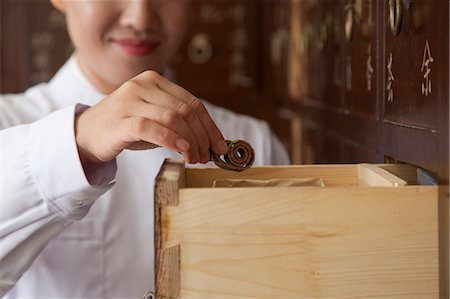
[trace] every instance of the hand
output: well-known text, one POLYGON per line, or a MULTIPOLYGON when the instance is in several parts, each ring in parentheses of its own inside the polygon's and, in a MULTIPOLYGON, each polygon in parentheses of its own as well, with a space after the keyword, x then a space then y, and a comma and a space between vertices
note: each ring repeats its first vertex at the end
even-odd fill
POLYGON ((187 163, 207 162, 210 158, 210 149, 218 154, 224 154, 228 149, 221 133, 207 112, 201 101, 179 86, 169 81, 153 71, 146 71, 128 81, 98 103, 77 116, 75 123, 77 147, 83 164, 107 162, 113 159, 125 149, 131 149, 135 150, 150 149, 160 146, 182 153, 187 163))

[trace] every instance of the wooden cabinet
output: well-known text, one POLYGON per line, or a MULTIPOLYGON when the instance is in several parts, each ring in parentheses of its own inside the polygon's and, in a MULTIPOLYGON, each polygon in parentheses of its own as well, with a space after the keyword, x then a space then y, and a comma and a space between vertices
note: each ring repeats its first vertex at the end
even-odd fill
POLYGON ((375 1, 371 0, 345 0, 335 1, 319 0, 315 1, 292 1, 289 26, 290 38, 287 65, 290 94, 282 103, 282 107, 292 112, 293 118, 301 117, 302 121, 311 123, 325 131, 315 149, 316 163, 327 162, 364 161, 368 158, 382 161, 390 159, 419 166, 435 174, 444 182, 448 182, 448 159, 443 152, 448 152, 446 128, 448 124, 448 19, 448 1, 398 0, 375 1), (341 141, 329 143, 332 138, 341 141), (343 150, 342 154, 335 153, 343 150))
POLYGON ((448 21, 448 2, 438 1, 413 1, 410 8, 400 5, 398 1, 385 2, 382 8, 384 18, 388 20, 383 25, 385 40, 384 51, 381 68, 384 74, 381 88, 382 102, 381 106, 382 118, 389 132, 393 133, 397 140, 385 140, 391 145, 389 155, 411 163, 416 163, 436 173, 441 173, 443 182, 449 178, 443 174, 448 172, 448 164, 438 158, 439 145, 441 140, 449 137, 440 132, 439 127, 448 122, 448 112, 442 111, 440 107, 448 105, 448 74, 448 52, 443 49, 441 44, 446 44, 448 49, 448 26, 443 25, 448 21), (442 169, 444 164, 447 170, 442 169), (416 148, 414 152, 409 149, 416 148), (400 139, 403 144, 399 144, 400 139))
MULTIPOLYGON (((291 47, 288 63, 299 69, 290 71, 289 85, 294 87, 282 106, 294 124, 301 123, 302 127, 292 130, 292 140, 299 139, 295 148, 294 163, 310 163, 309 157, 314 157, 314 163, 346 163, 390 161, 415 165, 433 174, 443 186, 448 185, 449 169, 449 106, 449 21, 449 2, 436 0, 342 0, 338 1, 318 0, 314 1, 291 1, 291 45, 302 44, 307 35, 298 28, 316 28, 312 44, 317 44, 319 48, 302 55, 298 54, 295 47, 291 47), (308 12, 306 18, 298 7, 314 5, 319 13, 308 12), (315 85, 310 83, 306 84, 308 92, 303 91, 306 82, 319 82, 319 92, 311 92, 315 85), (315 138, 304 131, 314 132, 315 138), (327 30, 330 23, 333 30, 327 30), (312 63, 315 70, 309 69, 312 63)), ((439 199, 441 287, 441 298, 448 298, 448 269, 449 201, 448 188, 442 187, 439 199)))

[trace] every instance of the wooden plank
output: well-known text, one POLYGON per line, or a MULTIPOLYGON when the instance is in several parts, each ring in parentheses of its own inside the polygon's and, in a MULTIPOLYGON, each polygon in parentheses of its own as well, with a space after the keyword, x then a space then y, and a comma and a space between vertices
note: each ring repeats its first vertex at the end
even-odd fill
POLYGON ((171 159, 166 159, 161 168, 156 178, 155 187, 155 231, 154 235, 155 243, 155 271, 156 297, 161 299, 166 298, 178 298, 180 287, 180 250, 179 246, 167 247, 162 245, 162 241, 167 230, 167 224, 161 215, 162 210, 166 207, 178 205, 179 197, 179 190, 185 187, 185 181, 184 162, 171 159))
POLYGON ((156 262, 157 260, 155 271, 157 274, 155 278, 155 285, 158 286, 156 294, 157 298, 164 299, 179 298, 180 288, 180 246, 173 246, 173 247, 161 249, 156 252, 156 262))
POLYGON ((450 277, 449 273, 450 263, 449 252, 450 244, 449 236, 450 226, 449 222, 450 208, 450 200, 449 185, 444 186, 439 186, 439 202, 438 206, 439 214, 438 216, 439 220, 439 254, 440 276, 440 298, 450 298, 450 277))
POLYGON ((382 168, 369 164, 358 164, 358 181, 360 186, 373 186, 396 187, 403 186, 407 185, 407 182, 398 177, 382 168))
POLYGON ((382 298, 438 298, 438 249, 437 188, 412 186, 399 188, 371 187, 347 188, 343 187, 265 188, 222 188, 214 189, 200 188, 180 190, 179 205, 164 208, 162 212, 164 227, 162 247, 167 248, 180 245, 181 251, 180 298, 382 298))
POLYGON ((184 188, 186 184, 185 181, 185 166, 183 161, 174 159, 166 159, 163 164, 155 180, 155 196, 156 204, 163 205, 178 205, 178 193, 179 189, 184 188))
POLYGON ((261 180, 299 178, 323 178, 325 186, 354 186, 358 185, 357 170, 357 165, 303 165, 299 166, 282 166, 260 167, 253 167, 245 171, 238 173, 215 168, 198 169, 186 168, 186 187, 211 187, 214 181, 220 179, 254 179, 261 180))

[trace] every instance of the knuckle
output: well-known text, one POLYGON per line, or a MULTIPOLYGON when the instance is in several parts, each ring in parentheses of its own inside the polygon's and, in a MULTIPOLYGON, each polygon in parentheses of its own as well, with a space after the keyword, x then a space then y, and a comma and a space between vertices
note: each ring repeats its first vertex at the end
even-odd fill
POLYGON ((158 82, 161 78, 161 77, 156 71, 152 70, 147 70, 143 72, 143 76, 148 80, 154 82, 158 82))
POLYGON ((136 78, 135 78, 129 80, 124 83, 123 83, 122 87, 127 91, 131 91, 135 90, 142 87, 139 82, 136 78))
POLYGON ((201 111, 199 110, 203 109, 203 103, 197 97, 193 96, 191 96, 188 100, 188 101, 194 110, 201 111))
POLYGON ((161 121, 166 124, 170 126, 172 126, 176 124, 178 122, 179 116, 175 111, 170 110, 166 110, 162 115, 161 117, 161 121))
POLYGON ((178 111, 185 119, 193 119, 191 118, 195 115, 195 111, 188 105, 184 103, 179 106, 178 111))
POLYGON ((157 139, 158 139, 162 142, 166 142, 170 140, 171 140, 172 135, 170 130, 166 129, 162 129, 160 130, 159 130, 157 134, 158 134, 157 139))

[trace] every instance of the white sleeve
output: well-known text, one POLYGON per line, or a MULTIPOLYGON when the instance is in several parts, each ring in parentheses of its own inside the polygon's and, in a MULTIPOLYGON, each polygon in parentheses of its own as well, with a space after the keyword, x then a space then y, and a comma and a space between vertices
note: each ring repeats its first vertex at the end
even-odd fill
POLYGON ((281 142, 275 134, 270 127, 267 122, 263 121, 259 121, 260 125, 258 129, 259 135, 261 140, 263 151, 264 160, 262 165, 290 165, 290 159, 288 154, 286 150, 281 142))
POLYGON ((79 159, 74 133, 74 117, 77 107, 72 106, 57 111, 42 119, 31 124, 16 126, 0 131, 0 298, 4 295, 17 281, 32 263, 49 241, 75 220, 79 220, 85 216, 96 199, 112 187, 116 171, 116 164, 115 160, 106 164, 96 172, 98 185, 90 185, 87 179, 79 159))
POLYGON ((271 164, 274 165, 289 165, 291 164, 289 156, 285 148, 280 141, 277 136, 273 133, 272 132, 271 145, 271 164))

